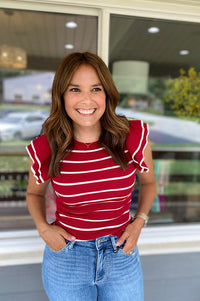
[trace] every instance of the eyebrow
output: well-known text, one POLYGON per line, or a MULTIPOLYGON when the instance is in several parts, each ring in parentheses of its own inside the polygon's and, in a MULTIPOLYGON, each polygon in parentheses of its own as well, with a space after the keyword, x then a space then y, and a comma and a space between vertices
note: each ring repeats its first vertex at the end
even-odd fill
MULTIPOLYGON (((70 87, 71 86, 76 87, 80 87, 80 85, 71 83, 67 86, 70 87)), ((97 84, 92 85, 92 87, 101 86, 103 85, 101 83, 97 83, 97 84)))

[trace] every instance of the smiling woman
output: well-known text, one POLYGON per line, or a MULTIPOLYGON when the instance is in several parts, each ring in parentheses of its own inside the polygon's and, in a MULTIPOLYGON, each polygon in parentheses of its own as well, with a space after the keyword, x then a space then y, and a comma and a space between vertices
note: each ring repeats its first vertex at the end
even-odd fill
POLYGON ((156 186, 150 144, 148 140, 148 125, 138 120, 128 121, 125 117, 117 115, 115 111, 119 99, 119 95, 109 70, 100 57, 89 52, 81 53, 76 52, 69 55, 62 60, 55 75, 52 90, 52 106, 50 115, 44 125, 44 134, 34 140, 27 148, 31 160, 30 164, 29 183, 27 190, 27 204, 41 236, 46 243, 43 264, 43 280, 46 291, 51 301, 60 300, 78 300, 87 301, 104 300, 129 301, 133 299, 137 301, 143 301, 143 284, 141 267, 137 247, 137 242, 142 228, 148 219, 147 215, 155 196, 156 186), (44 195, 50 180, 56 195, 56 216, 54 224, 49 225, 45 219, 44 204, 44 195), (130 215, 131 196, 137 169, 140 182, 140 190, 138 210, 133 219, 130 215))

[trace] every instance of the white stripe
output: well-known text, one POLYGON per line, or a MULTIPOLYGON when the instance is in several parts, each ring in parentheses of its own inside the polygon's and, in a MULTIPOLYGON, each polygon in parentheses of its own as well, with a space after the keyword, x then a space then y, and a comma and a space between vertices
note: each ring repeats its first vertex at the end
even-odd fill
POLYGON ((36 161, 38 162, 39 168, 38 167, 39 179, 40 179, 43 184, 44 182, 44 181, 41 174, 41 163, 38 157, 37 156, 36 151, 34 146, 33 141, 31 141, 31 145, 35 155, 36 161))
MULTIPOLYGON (((31 170, 33 173, 33 174, 37 181, 36 182, 37 184, 41 184, 39 182, 39 180, 38 176, 37 176, 35 171, 31 165, 31 170)), ((31 157, 31 152, 30 154, 29 150, 27 146, 26 149, 30 158, 31 158, 32 162, 35 163, 35 162, 32 156, 31 157)))
POLYGON ((59 162, 68 163, 79 163, 77 164, 82 163, 88 163, 97 162, 105 160, 112 158, 113 157, 109 156, 107 157, 106 157, 98 159, 91 160, 77 161, 66 160, 62 160, 59 162))
MULTIPOLYGON (((140 166, 142 164, 145 158, 144 157, 144 152, 148 143, 149 128, 148 124, 147 126, 147 130, 146 143, 143 149, 142 153, 143 157, 140 163, 140 166)), ((146 168, 147 167, 143 167, 141 171, 142 172, 146 169, 148 173, 149 169, 148 167, 146 168)))
POLYGON ((93 212, 101 212, 104 211, 102 212, 107 211, 115 211, 119 210, 123 208, 123 206, 120 206, 122 207, 112 209, 108 209, 96 210, 93 212))
POLYGON ((129 212, 129 210, 126 211, 121 214, 121 215, 114 218, 99 220, 94 220, 88 219, 78 218, 70 216, 65 215, 63 214, 59 214, 59 216, 73 219, 83 221, 96 223, 99 222, 104 222, 113 220, 117 219, 121 216, 129 212))
POLYGON ((121 191, 129 189, 133 187, 134 186, 134 182, 133 184, 127 187, 121 188, 110 189, 106 190, 95 191, 84 193, 75 194, 69 195, 59 194, 61 193, 56 192, 57 195, 64 197, 74 197, 86 195, 93 194, 108 192, 117 191, 121 191))
POLYGON ((95 152, 105 149, 103 147, 101 148, 90 150, 73 150, 70 152, 77 153, 88 153, 95 152))
MULTIPOLYGON (((90 173, 104 171, 117 168, 121 168, 120 165, 117 165, 113 166, 105 168, 91 170, 79 171, 72 172, 70 171, 62 171, 59 173, 64 174, 78 174, 76 175, 81 174, 90 173)), ((132 160, 127 163, 129 164, 133 163, 133 160, 132 160)))
MULTIPOLYGON (((102 148, 95 149, 91 150, 73 150, 70 152, 79 153, 87 153, 96 152, 104 149, 104 150, 106 149, 102 147, 102 148)), ((127 150, 124 151, 125 153, 129 151, 127 150)))
POLYGON ((125 222, 121 224, 113 226, 110 226, 98 228, 89 228, 91 229, 86 228, 86 229, 74 227, 72 226, 70 226, 60 221, 58 221, 58 222, 68 228, 69 228, 81 231, 88 231, 86 232, 93 231, 97 231, 105 229, 116 228, 121 226, 125 224, 131 220, 130 216, 129 219, 125 222))
POLYGON ((145 168, 146 169, 148 170, 146 171, 150 170, 146 167, 142 167, 141 164, 143 163, 144 159, 144 151, 148 142, 148 139, 147 138, 149 133, 148 126, 147 124, 147 130, 148 130, 146 138, 146 143, 142 151, 142 158, 140 162, 139 162, 134 158, 137 153, 139 150, 141 146, 144 136, 144 130, 145 132, 143 121, 141 120, 142 133, 139 145, 138 146, 138 147, 132 156, 133 161, 138 164, 139 164, 142 169, 141 172, 143 172, 145 168))
POLYGON ((113 218, 109 219, 99 220, 94 220, 86 219, 78 218, 67 216, 63 214, 59 214, 59 216, 64 217, 65 217, 78 220, 82 221, 91 222, 96 222, 94 223, 99 222, 101 222, 114 220, 118 218, 118 217, 113 218))
POLYGON ((121 197, 117 197, 101 199, 95 200, 97 199, 93 200, 80 202, 72 204, 70 203, 65 202, 63 203, 70 206, 74 206, 82 204, 94 203, 101 202, 105 202, 105 201, 109 203, 116 202, 117 199, 123 199, 119 201, 123 201, 124 200, 131 195, 131 193, 126 196, 121 197), (110 200, 114 200, 115 201, 110 201, 110 200))
MULTIPOLYGON (((35 171, 31 165, 31 170, 33 173, 33 174, 37 181, 36 182, 38 185, 38 181, 39 179, 36 174, 35 171)), ((26 149, 30 158, 34 164, 34 162, 35 162, 27 146, 26 149)))
POLYGON ((72 183, 64 183, 58 182, 54 180, 52 181, 56 184, 60 186, 74 186, 88 184, 104 182, 114 181, 117 180, 121 180, 126 179, 130 177, 135 173, 136 169, 134 169, 134 171, 129 174, 125 176, 112 178, 99 179, 91 181, 78 182, 72 183))
POLYGON ((138 147, 134 153, 133 152, 132 159, 135 161, 133 162, 139 163, 135 160, 134 159, 134 158, 141 146, 144 134, 144 129, 143 122, 141 119, 140 123, 141 121, 142 133, 141 137, 138 147))

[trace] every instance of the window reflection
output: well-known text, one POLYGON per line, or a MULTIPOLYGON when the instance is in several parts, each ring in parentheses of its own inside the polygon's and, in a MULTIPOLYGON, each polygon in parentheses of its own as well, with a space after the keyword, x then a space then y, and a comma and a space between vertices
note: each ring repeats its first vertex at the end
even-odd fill
MULTIPOLYGON (((174 21, 160 20, 135 17, 111 15, 110 28, 110 48, 109 65, 120 94, 120 101, 117 110, 118 114, 125 115, 130 119, 141 119, 150 125, 150 138, 153 150, 155 172, 158 188, 158 192, 151 209, 151 223, 169 223, 200 222, 200 189, 199 185, 200 173, 199 157, 200 145, 200 83, 198 54, 200 50, 200 46, 194 37, 199 30, 199 24, 174 21)), ((133 193, 132 209, 135 210, 137 206, 137 191, 133 193)))
POLYGON ((0 229, 8 229, 33 228, 34 224, 28 213, 25 200, 28 175, 28 160, 25 150, 25 146, 29 144, 31 139, 41 134, 42 126, 49 114, 51 99, 51 90, 54 74, 61 60, 68 54, 73 51, 86 51, 97 52, 97 16, 89 16, 28 11, 9 9, 0 9, 0 123, 0 207, 5 219, 0 219, 0 229), (24 59, 20 56, 19 49, 22 49, 26 57, 26 65, 19 64, 24 59), (71 45, 70 49, 65 45, 71 45))

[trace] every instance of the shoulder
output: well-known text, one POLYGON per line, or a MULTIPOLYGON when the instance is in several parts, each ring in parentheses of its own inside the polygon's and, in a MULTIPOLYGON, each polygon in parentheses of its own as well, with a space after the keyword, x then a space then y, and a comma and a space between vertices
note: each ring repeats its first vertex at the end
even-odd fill
POLYGON ((34 152, 38 155, 43 157, 44 156, 46 157, 51 155, 51 153, 49 143, 46 135, 44 134, 40 136, 39 136, 33 140, 31 142, 26 148, 28 152, 34 152))
POLYGON ((130 128, 129 134, 137 134, 141 133, 145 130, 148 130, 148 124, 143 122, 142 120, 130 120, 129 123, 129 130, 130 128))
POLYGON ((149 132, 148 124, 143 122, 142 120, 132 120, 130 121, 129 122, 129 132, 127 136, 126 142, 129 143, 135 141, 142 141, 145 137, 145 140, 148 136, 149 132))
POLYGON ((141 120, 132 120, 130 121, 129 122, 130 126, 129 128, 129 132, 126 139, 126 146, 138 170, 143 171, 148 171, 148 169, 145 163, 144 162, 144 151, 148 143, 148 136, 149 132, 148 125, 141 120))
POLYGON ((44 134, 31 141, 31 142, 26 148, 27 151, 32 161, 32 170, 36 179, 38 184, 42 183, 48 179, 48 166, 51 154, 51 152, 47 137, 45 134, 44 134))

